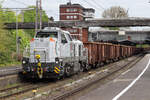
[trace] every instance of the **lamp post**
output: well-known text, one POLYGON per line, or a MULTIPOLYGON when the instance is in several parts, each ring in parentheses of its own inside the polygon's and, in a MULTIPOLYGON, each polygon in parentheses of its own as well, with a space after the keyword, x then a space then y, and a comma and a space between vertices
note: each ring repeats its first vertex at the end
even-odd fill
POLYGON ((42 0, 36 0, 36 13, 35 26, 35 32, 37 33, 39 27, 38 26, 38 22, 40 25, 40 29, 42 29, 42 0), (40 12, 40 23, 39 20, 39 15, 38 17, 39 14, 40 12))
POLYGON ((38 0, 36 0, 36 12, 35 25, 35 33, 37 33, 38 29, 38 7, 39 9, 38 4, 38 0))
POLYGON ((19 55, 19 51, 18 38, 18 19, 17 10, 16 13, 16 48, 17 60, 18 60, 19 55))
POLYGON ((42 0, 40 0, 40 31, 42 28, 42 0))
POLYGON ((32 10, 33 8, 0 8, 0 10, 8 10, 9 11, 10 10, 11 11, 11 10, 14 10, 16 15, 16 55, 17 55, 16 60, 18 60, 20 54, 20 41, 21 41, 21 38, 20 37, 18 37, 18 11, 32 10), (10 9, 12 9, 10 10, 10 9))

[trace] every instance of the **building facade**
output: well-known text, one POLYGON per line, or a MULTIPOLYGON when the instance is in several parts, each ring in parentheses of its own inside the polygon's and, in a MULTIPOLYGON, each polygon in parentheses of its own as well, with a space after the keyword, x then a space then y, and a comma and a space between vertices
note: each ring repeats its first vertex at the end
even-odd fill
MULTIPOLYGON (((73 4, 70 2, 66 3, 68 4, 64 4, 60 5, 60 21, 81 21, 89 19, 94 17, 95 10, 91 8, 84 8, 82 5, 78 4, 73 4)), ((71 28, 61 28, 63 29, 70 32, 73 38, 74 37, 76 39, 83 40, 83 34, 82 34, 84 30, 83 29, 82 27, 73 27, 71 28)))

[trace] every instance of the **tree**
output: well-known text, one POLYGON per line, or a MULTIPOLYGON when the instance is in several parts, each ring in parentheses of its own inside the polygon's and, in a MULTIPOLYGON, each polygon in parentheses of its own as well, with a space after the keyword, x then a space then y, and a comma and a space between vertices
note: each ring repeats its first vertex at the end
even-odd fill
MULTIPOLYGON (((24 22, 35 22, 36 16, 36 7, 34 6, 30 6, 27 8, 33 8, 30 10, 24 11, 24 22)), ((42 22, 48 22, 48 17, 45 11, 42 11, 42 22)), ((31 29, 32 30, 25 30, 25 32, 29 34, 33 37, 35 34, 35 30, 31 29)), ((40 17, 40 13, 38 16, 40 17)))
POLYGON ((105 12, 102 13, 102 17, 105 18, 127 18, 128 16, 128 10, 125 9, 119 6, 114 6, 110 8, 103 11, 105 12))
POLYGON ((13 39, 11 34, 7 33, 9 32, 3 29, 4 27, 3 23, 4 23, 3 17, 4 15, 3 11, 0 11, 0 65, 3 64, 12 62, 13 59, 11 59, 12 52, 15 51, 15 45, 14 47, 15 44, 14 39, 13 39))
MULTIPOLYGON (((4 26, 5 27, 3 23, 8 22, 15 22, 16 20, 15 12, 14 12, 9 9, 7 10, 0 10, 0 66, 3 65, 4 67, 4 64, 8 64, 16 62, 16 59, 12 59, 15 58, 16 50, 16 34, 15 30, 4 30, 4 26)), ((0 7, 1 8, 2 8, 1 4, 0 7)))
POLYGON ((15 12, 14 12, 9 9, 5 10, 7 11, 3 11, 2 17, 3 16, 2 20, 5 22, 11 23, 12 22, 16 22, 16 17, 15 12))
MULTIPOLYGON (((24 22, 35 22, 35 14, 36 16, 35 7, 33 6, 29 7, 30 8, 34 8, 34 9, 28 11, 24 11, 24 14, 20 14, 16 16, 15 14, 16 13, 10 10, 11 9, 5 10, 0 10, 0 66, 2 65, 4 66, 5 64, 16 63, 16 59, 14 59, 16 56, 16 30, 4 30, 4 23, 7 22, 16 22, 16 17, 18 17, 18 21, 21 22, 23 17, 24 17, 24 22)), ((24 48, 28 45, 29 45, 30 38, 34 36, 35 32, 34 30, 18 30, 18 37, 21 37, 21 43, 20 48, 21 52, 22 52, 24 48)), ((43 12, 42 21, 44 22, 48 22, 48 17, 45 12, 44 10, 43 12)), ((2 8, 1 1, 3 0, 0 0, 0 8, 2 8)))
POLYGON ((55 19, 51 16, 49 19, 50 22, 53 22, 54 20, 55 19))
MULTIPOLYGON (((27 22, 35 22, 36 14, 36 7, 34 6, 30 6, 27 8, 31 8, 33 9, 24 11, 24 21, 27 22)), ((48 22, 48 17, 45 11, 43 9, 42 14, 42 21, 44 22, 48 22)), ((37 16, 40 17, 40 14, 37 16)))
MULTIPOLYGON (((125 9, 119 6, 114 6, 110 8, 103 11, 105 12, 102 13, 102 17, 105 18, 127 18, 128 16, 128 10, 125 9)), ((120 28, 118 27, 107 27, 108 29, 113 30, 120 30, 120 28)))

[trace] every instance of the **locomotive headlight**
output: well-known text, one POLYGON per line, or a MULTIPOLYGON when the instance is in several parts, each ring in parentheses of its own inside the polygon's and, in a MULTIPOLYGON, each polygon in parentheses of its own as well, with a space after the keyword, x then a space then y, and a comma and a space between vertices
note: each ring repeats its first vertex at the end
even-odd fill
POLYGON ((27 61, 22 61, 23 64, 27 63, 25 62, 27 61))
POLYGON ((56 65, 57 64, 60 62, 56 61, 56 65))
POLYGON ((55 58, 55 63, 58 64, 59 62, 59 58, 55 58))

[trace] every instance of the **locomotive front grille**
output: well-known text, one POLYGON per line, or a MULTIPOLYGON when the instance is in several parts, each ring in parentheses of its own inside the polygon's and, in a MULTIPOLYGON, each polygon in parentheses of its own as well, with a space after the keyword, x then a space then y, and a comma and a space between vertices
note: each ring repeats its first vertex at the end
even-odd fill
POLYGON ((36 41, 35 43, 35 47, 37 47, 44 48, 49 46, 49 43, 47 42, 36 41))
POLYGON ((30 58, 31 62, 37 62, 36 58, 35 57, 36 55, 40 55, 40 62, 45 62, 49 61, 48 52, 45 51, 47 50, 40 49, 42 50, 37 49, 39 50, 36 49, 31 53, 30 58))
POLYGON ((46 51, 35 51, 34 55, 40 55, 40 61, 44 61, 48 60, 46 54, 47 56, 46 51))

